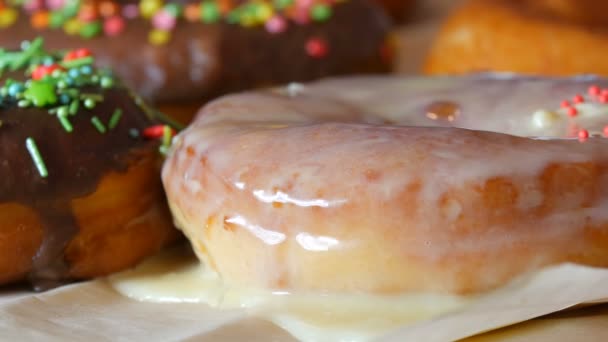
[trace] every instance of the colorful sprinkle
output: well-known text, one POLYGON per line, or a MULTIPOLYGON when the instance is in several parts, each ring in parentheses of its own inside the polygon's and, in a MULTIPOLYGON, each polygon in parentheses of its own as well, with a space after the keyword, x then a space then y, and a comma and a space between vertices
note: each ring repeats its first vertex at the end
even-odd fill
POLYGON ((587 130, 583 129, 581 129, 578 133, 578 137, 579 141, 584 142, 589 139, 589 132, 587 130))
POLYGON ((165 44, 171 36, 169 32, 159 33, 161 31, 172 31, 180 20, 212 24, 222 22, 240 25, 244 27, 265 27, 269 33, 283 33, 291 22, 302 25, 312 22, 325 22, 333 16, 334 6, 344 1, 328 0, 200 0, 185 4, 172 2, 165 0, 139 0, 137 4, 131 3, 126 4, 119 0, 100 0, 96 1, 78 0, 14 0, 7 7, 0 10, 0 28, 13 25, 19 16, 18 7, 23 8, 29 17, 32 27, 40 30, 61 28, 69 35, 79 35, 84 38, 91 38, 101 34, 112 37, 120 35, 128 28, 131 20, 141 17, 151 21, 153 32, 150 32, 149 41, 153 44, 165 44))
POLYGON ((101 121, 97 116, 93 116, 92 118, 91 116, 91 122, 98 132, 102 134, 106 133, 106 128, 101 121))
POLYGON ((34 139, 30 137, 26 137, 26 147, 41 177, 44 178, 48 177, 48 172, 47 168, 38 148, 34 139))
POLYGON ((306 43, 305 49, 307 53, 310 57, 317 58, 321 58, 325 57, 328 53, 328 46, 325 40, 318 38, 310 38, 306 43))
POLYGON ((122 116, 122 110, 120 109, 116 109, 112 115, 108 124, 108 128, 111 130, 113 130, 118 124, 122 116))
POLYGON ((282 17, 281 16, 275 15, 266 22, 265 27, 268 32, 274 34, 276 34, 284 32, 287 28, 287 24, 286 20, 282 17))
POLYGON ((591 85, 588 89, 588 94, 591 96, 597 96, 599 95, 601 90, 599 86, 595 85, 591 85))

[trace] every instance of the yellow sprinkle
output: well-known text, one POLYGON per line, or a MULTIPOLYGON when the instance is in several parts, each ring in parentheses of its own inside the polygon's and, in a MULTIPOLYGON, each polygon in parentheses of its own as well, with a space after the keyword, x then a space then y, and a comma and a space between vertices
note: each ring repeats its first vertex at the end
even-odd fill
POLYGON ((148 38, 149 42, 154 45, 161 45, 165 44, 169 41, 170 37, 170 33, 167 31, 156 29, 153 30, 149 32, 148 38))
POLYGON ((248 14, 243 14, 240 19, 239 22, 241 26, 246 27, 251 27, 256 26, 257 22, 258 23, 255 16, 248 14))
POLYGON ((139 7, 141 16, 148 19, 152 17, 155 13, 161 9, 162 5, 163 4, 161 0, 141 0, 139 7))
POLYGON ((10 8, 6 8, 1 10, 0 11, 0 28, 5 28, 10 26, 15 23, 15 22, 18 18, 18 12, 14 9, 10 8))
POLYGON ((66 34, 71 35, 75 35, 79 33, 82 26, 81 22, 79 20, 74 18, 69 20, 64 23, 63 28, 66 34))
POLYGON ((256 10, 256 15, 258 20, 262 23, 263 23, 269 20, 274 14, 273 8, 268 4, 264 3, 259 5, 256 10))

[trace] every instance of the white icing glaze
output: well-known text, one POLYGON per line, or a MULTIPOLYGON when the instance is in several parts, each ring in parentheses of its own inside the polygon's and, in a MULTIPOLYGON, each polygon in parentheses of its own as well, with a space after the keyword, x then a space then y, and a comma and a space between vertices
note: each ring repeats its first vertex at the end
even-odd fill
POLYGON ((420 286, 443 292, 458 291, 462 272, 457 261, 463 258, 479 271, 479 289, 494 288, 517 273, 551 262, 561 248, 583 255, 589 244, 590 227, 605 227, 608 204, 608 175, 595 178, 597 195, 587 202, 578 190, 569 188, 548 195, 542 175, 551 165, 596 165, 602 171, 608 163, 608 139, 591 137, 585 144, 568 136, 568 124, 573 122, 593 132, 608 124, 603 107, 587 103, 577 105, 580 115, 571 120, 559 107, 560 100, 585 91, 594 82, 606 87, 606 81, 594 79, 535 79, 503 77, 426 78, 370 77, 328 80, 299 87, 296 92, 284 88, 225 97, 208 105, 189 128, 181 133, 163 169, 163 179, 176 218, 203 259, 213 260, 231 282, 253 281, 262 286, 311 286, 315 277, 331 278, 331 286, 350 291, 384 291, 365 281, 381 274, 405 273, 398 281, 388 276, 386 288, 403 280, 403 288, 420 286), (349 270, 344 270, 342 280, 332 274, 329 266, 343 254, 362 258, 349 270), (449 114, 429 119, 428 107, 438 102, 457 104, 452 120, 449 114), (515 267, 503 255, 512 251, 538 261, 515 267), (483 188, 494 184, 496 189, 487 191, 497 203, 490 213, 483 210, 483 188), (244 255, 242 262, 227 262, 222 252, 231 247, 244 255), (556 113, 555 124, 548 125, 545 114, 534 114, 539 108, 556 113), (252 239, 234 248, 229 243, 242 232, 252 239), (473 262, 476 255, 491 259, 496 265, 488 266, 473 262), (536 213, 549 200, 555 200, 541 215, 536 213), (512 190, 512 199, 497 196, 512 190))
POLYGON ((111 285, 123 295, 141 301, 163 303, 193 303, 204 304, 223 310, 242 309, 253 315, 269 320, 286 330, 302 341, 318 342, 351 341, 368 341, 385 334, 398 327, 461 308, 474 299, 456 296, 429 294, 414 294, 390 296, 380 296, 360 294, 296 293, 225 286, 216 274, 203 266, 192 256, 179 249, 175 249, 152 258, 136 268, 113 276, 108 279, 111 285))

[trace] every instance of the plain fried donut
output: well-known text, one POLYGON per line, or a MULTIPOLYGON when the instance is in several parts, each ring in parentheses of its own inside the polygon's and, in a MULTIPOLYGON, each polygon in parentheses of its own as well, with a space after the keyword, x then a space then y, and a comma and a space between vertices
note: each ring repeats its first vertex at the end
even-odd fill
POLYGON ((257 288, 384 293, 422 292, 475 293, 496 288, 523 273, 566 261, 601 267, 608 267, 608 139, 597 136, 608 123, 608 107, 589 95, 574 106, 579 115, 571 119, 559 100, 590 89, 592 95, 608 81, 595 79, 535 79, 493 75, 480 77, 446 78, 358 78, 327 80, 309 85, 293 84, 285 88, 227 96, 204 107, 192 125, 175 138, 173 149, 163 168, 163 181, 176 222, 190 240, 199 257, 228 283, 257 288))
POLYGON ((503 71, 542 75, 564 75, 591 74, 608 75, 608 63, 605 57, 608 52, 606 41, 608 34, 605 25, 608 21, 608 3, 602 1, 586 0, 582 1, 568 0, 468 0, 448 17, 432 46, 423 70, 429 74, 455 74, 484 71, 503 71))

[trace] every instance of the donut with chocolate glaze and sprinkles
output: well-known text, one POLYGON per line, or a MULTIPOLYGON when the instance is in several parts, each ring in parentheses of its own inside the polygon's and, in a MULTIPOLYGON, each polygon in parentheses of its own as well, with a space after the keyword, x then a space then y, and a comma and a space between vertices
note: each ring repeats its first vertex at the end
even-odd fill
POLYGON ((0 285, 27 280, 38 290, 53 287, 67 281, 101 276, 129 267, 178 238, 167 208, 159 178, 159 167, 167 141, 173 130, 111 74, 95 67, 93 54, 87 49, 69 50, 63 53, 49 53, 44 50, 40 39, 24 43, 20 51, 0 51, 0 285), (163 127, 159 135, 156 127, 163 127))
POLYGON ((126 0, 28 0, 14 1, 0 0, 0 46, 16 49, 22 40, 42 36, 49 48, 55 49, 84 47, 95 53, 99 65, 112 67, 118 76, 141 96, 158 104, 169 105, 190 103, 198 108, 203 101, 225 93, 274 84, 310 80, 330 75, 387 72, 391 67, 392 50, 389 19, 378 5, 368 0, 293 0, 263 1, 209 0, 200 1, 126 0))

